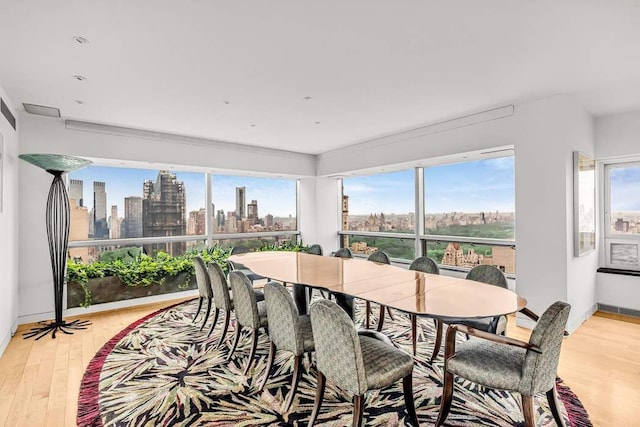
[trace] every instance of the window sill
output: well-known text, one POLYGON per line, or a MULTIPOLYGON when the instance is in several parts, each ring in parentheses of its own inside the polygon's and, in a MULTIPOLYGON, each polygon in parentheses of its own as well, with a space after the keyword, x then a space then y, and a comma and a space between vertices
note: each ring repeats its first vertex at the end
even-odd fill
POLYGON ((640 271, 623 269, 601 267, 597 269, 598 274, 599 273, 616 274, 620 275, 635 276, 640 277, 640 271))

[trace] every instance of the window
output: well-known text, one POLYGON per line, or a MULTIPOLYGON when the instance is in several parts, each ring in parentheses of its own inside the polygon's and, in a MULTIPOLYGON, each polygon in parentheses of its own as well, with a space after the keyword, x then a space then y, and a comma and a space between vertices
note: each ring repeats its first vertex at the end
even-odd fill
POLYGON ((214 233, 221 234, 291 231, 297 230, 297 180, 289 179, 245 177, 240 176, 212 175, 213 189, 214 233))
POLYGON ((413 259, 415 252, 415 186, 414 169, 364 176, 351 177, 343 179, 342 212, 342 229, 353 233, 343 235, 342 246, 350 248, 354 254, 367 255, 378 250, 384 251, 393 258, 413 259), (383 236, 391 233, 412 234, 406 238, 390 237, 383 236), (366 233, 374 233, 380 236, 371 236, 366 233))
POLYGON ((640 270, 640 162, 620 163, 605 165, 605 210, 604 221, 606 267, 640 270))
POLYGON ((515 203, 514 158, 510 156, 430 167, 424 169, 424 233, 427 237, 427 256, 434 258, 439 264, 468 268, 481 264, 490 264, 496 266, 506 273, 515 273, 515 253, 513 241, 515 237, 515 203))
MULTIPOLYGON (((174 236, 205 235, 205 175, 201 173, 178 172, 163 170, 140 169, 91 166, 69 174, 69 194, 71 213, 70 241, 121 239, 148 237, 164 238, 174 236)), ((188 249, 185 240, 144 244, 144 251, 149 254, 164 251, 171 255, 182 255, 188 249)), ((101 252, 98 247, 82 249, 83 254, 74 256, 86 257, 88 252, 89 259, 96 259, 101 252)), ((80 247, 72 250, 79 253, 80 247)))

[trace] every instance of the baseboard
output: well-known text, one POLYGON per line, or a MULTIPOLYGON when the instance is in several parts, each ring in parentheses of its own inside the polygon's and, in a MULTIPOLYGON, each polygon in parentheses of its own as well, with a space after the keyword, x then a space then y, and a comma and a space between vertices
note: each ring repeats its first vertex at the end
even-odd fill
POLYGON ((0 343, 0 358, 3 355, 11 339, 14 335, 17 329, 18 323, 18 319, 16 318, 12 324, 9 331, 5 336, 0 343))
POLYGON ((609 313, 618 314, 627 316, 640 318, 640 310, 631 309, 607 304, 597 303, 597 310, 609 313))

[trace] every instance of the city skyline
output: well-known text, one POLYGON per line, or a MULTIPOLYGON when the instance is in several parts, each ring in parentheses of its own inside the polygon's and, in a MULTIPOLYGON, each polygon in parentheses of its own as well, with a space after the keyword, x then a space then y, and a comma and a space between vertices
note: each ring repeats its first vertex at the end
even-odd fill
POLYGON ((612 212, 631 213, 636 213, 640 212, 640 187, 637 182, 640 182, 640 166, 636 167, 622 167, 610 169, 610 190, 611 194, 610 201, 612 212))
MULTIPOLYGON (((216 211, 221 209, 227 212, 236 211, 236 187, 246 187, 246 200, 260 200, 260 211, 263 216, 270 214, 277 218, 296 217, 296 181, 291 179, 273 178, 260 178, 225 175, 213 175, 213 201, 216 211)), ((124 199, 131 196, 142 197, 143 193, 143 184, 145 180, 156 181, 159 170, 109 167, 101 166, 91 166, 69 174, 69 179, 80 180, 84 181, 83 205, 90 210, 93 205, 93 182, 105 182, 105 190, 107 194, 107 204, 109 211, 112 205, 117 205, 119 214, 124 213, 124 199)), ((187 213, 198 210, 205 207, 205 181, 203 173, 198 173, 171 171, 176 174, 177 179, 183 182, 185 187, 187 213)))

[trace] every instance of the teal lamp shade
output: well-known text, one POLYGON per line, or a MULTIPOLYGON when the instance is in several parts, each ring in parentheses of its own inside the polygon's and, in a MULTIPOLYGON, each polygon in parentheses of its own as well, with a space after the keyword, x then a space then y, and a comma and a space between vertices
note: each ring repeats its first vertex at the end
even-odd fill
POLYGON ((92 163, 90 160, 72 156, 55 154, 22 154, 17 157, 25 161, 41 168, 51 173, 57 172, 58 173, 64 173, 73 171, 87 166, 92 163))

